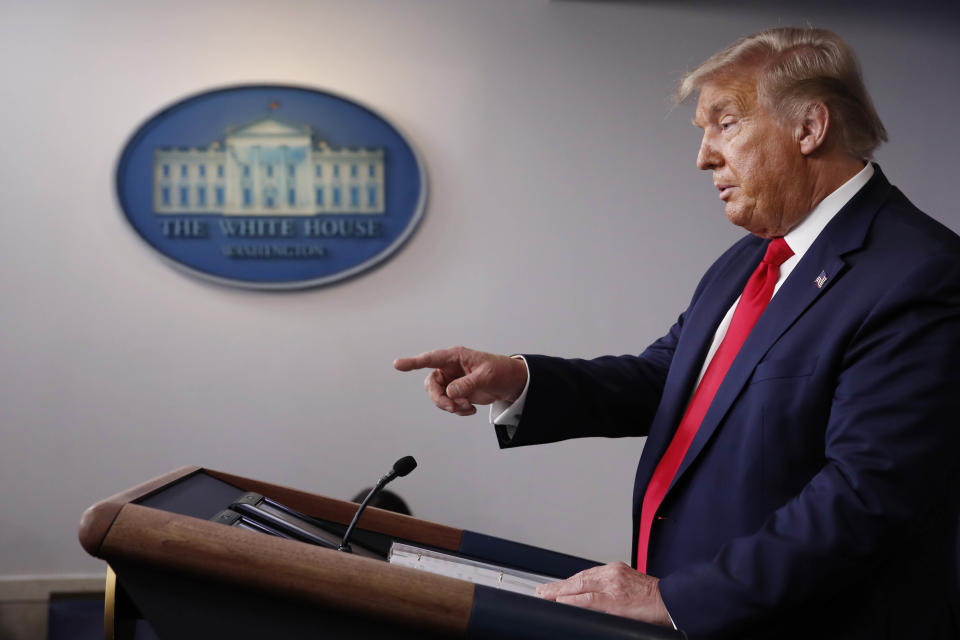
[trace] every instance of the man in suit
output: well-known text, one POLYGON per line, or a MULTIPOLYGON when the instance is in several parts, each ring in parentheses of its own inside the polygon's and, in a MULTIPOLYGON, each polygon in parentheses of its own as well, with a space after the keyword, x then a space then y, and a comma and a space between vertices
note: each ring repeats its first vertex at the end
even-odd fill
POLYGON ((648 436, 637 471, 634 496, 633 567, 616 562, 540 588, 541 597, 680 628, 693 637, 885 637, 958 638, 956 547, 960 434, 960 238, 915 208, 869 160, 886 134, 864 87, 854 55, 837 35, 817 29, 773 29, 741 39, 685 76, 678 89, 679 100, 700 91, 694 124, 704 131, 696 166, 711 173, 729 220, 751 232, 714 262, 701 281, 689 305, 669 332, 639 355, 572 360, 531 355, 506 357, 454 347, 396 361, 397 369, 431 368, 425 387, 438 408, 462 415, 475 413, 475 404, 490 404, 501 446, 520 446, 586 436, 648 436))

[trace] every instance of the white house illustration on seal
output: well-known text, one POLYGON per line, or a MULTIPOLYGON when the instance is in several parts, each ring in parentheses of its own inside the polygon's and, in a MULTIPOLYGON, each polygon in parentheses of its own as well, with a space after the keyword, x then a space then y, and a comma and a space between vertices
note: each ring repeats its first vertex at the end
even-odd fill
POLYGON ((223 143, 213 142, 209 147, 161 148, 154 149, 154 211, 158 214, 216 214, 240 216, 311 216, 319 214, 383 214, 385 197, 384 153, 382 148, 332 148, 323 140, 315 139, 309 126, 287 123, 269 116, 236 128, 228 128, 223 143))

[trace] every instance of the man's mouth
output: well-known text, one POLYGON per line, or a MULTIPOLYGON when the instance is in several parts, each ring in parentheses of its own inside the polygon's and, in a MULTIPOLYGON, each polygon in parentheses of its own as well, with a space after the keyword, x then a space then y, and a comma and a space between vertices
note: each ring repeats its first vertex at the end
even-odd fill
POLYGON ((719 198, 724 201, 729 198, 735 185, 729 185, 721 184, 717 186, 719 193, 719 198))

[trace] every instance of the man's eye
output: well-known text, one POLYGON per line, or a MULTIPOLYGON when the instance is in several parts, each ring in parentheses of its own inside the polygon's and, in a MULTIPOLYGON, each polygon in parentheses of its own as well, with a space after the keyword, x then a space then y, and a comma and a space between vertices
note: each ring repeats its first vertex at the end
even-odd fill
POLYGON ((729 121, 725 122, 721 122, 720 125, 721 129, 725 131, 732 127, 735 123, 734 121, 729 121))

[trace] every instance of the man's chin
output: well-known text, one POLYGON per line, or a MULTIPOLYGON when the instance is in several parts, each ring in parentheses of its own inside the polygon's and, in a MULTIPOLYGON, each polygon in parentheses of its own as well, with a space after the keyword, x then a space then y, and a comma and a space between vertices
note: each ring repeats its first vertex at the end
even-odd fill
POLYGON ((725 212, 728 219, 731 223, 742 228, 752 234, 762 238, 769 238, 774 236, 768 228, 757 228, 754 218, 750 213, 728 205, 725 212))
POLYGON ((739 227, 747 228, 750 218, 742 209, 729 203, 726 205, 725 212, 726 216, 731 223, 739 227))

